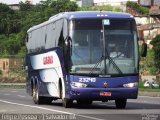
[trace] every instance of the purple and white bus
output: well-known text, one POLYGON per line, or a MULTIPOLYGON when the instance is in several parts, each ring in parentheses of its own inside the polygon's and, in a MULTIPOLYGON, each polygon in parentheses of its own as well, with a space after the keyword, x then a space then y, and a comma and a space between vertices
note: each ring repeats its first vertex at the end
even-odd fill
MULTIPOLYGON (((27 31, 26 48, 27 46, 26 63, 25 67, 27 72, 26 91, 33 97, 33 101, 37 104, 41 104, 47 102, 52 102, 53 100, 62 99, 63 105, 65 108, 70 107, 75 99, 78 104, 92 104, 92 101, 102 101, 115 100, 116 108, 125 108, 128 99, 136 99, 138 94, 139 69, 138 38, 136 28, 136 24, 133 16, 129 14, 125 13, 98 11, 84 11, 82 12, 66 12, 58 14, 52 17, 48 21, 32 27, 27 31)), ((143 44, 142 48, 142 56, 146 56, 146 44, 143 44)))

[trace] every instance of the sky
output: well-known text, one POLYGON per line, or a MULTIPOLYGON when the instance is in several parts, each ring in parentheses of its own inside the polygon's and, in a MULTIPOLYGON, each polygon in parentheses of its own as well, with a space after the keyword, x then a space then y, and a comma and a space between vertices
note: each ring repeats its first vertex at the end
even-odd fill
MULTIPOLYGON (((0 3, 11 4, 18 4, 20 1, 25 2, 27 0, 0 0, 0 3)), ((32 0, 33 2, 33 4, 39 3, 40 1, 44 1, 42 0, 32 0)))

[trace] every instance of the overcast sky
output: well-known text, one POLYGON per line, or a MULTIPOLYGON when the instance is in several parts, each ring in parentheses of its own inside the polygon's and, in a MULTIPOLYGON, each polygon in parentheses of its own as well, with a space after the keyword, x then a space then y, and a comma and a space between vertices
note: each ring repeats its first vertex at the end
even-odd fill
MULTIPOLYGON (((20 1, 25 2, 26 0, 0 0, 0 3, 5 3, 5 4, 18 4, 20 1)), ((32 0, 33 1, 33 4, 39 3, 40 1, 42 1, 42 0, 32 0)), ((43 0, 44 1, 44 0, 43 0)))

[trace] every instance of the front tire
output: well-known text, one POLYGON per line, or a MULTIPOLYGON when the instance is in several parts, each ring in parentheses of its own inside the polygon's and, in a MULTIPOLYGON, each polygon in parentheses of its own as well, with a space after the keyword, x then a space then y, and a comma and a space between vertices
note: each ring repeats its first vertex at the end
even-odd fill
POLYGON ((85 100, 87 101, 83 100, 77 100, 77 104, 80 105, 91 105, 92 103, 92 101, 90 100, 85 100))
POLYGON ((116 108, 119 109, 125 109, 127 103, 127 99, 117 99, 116 101, 115 99, 116 108))
POLYGON ((70 108, 72 106, 73 102, 71 99, 64 98, 63 100, 62 98, 63 106, 63 107, 68 108, 70 108))

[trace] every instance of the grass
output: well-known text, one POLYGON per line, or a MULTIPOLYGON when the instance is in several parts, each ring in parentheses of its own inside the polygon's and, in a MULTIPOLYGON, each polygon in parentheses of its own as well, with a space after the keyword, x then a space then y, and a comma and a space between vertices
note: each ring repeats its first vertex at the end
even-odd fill
POLYGON ((141 80, 139 83, 139 91, 138 95, 141 96, 147 96, 156 97, 160 97, 160 88, 156 88, 144 87, 143 84, 144 84, 141 80))
POLYGON ((144 88, 143 84, 145 84, 141 81, 139 81, 139 88, 144 88))
POLYGON ((144 92, 160 92, 160 89, 158 88, 153 88, 155 89, 149 88, 139 88, 139 91, 144 92))

